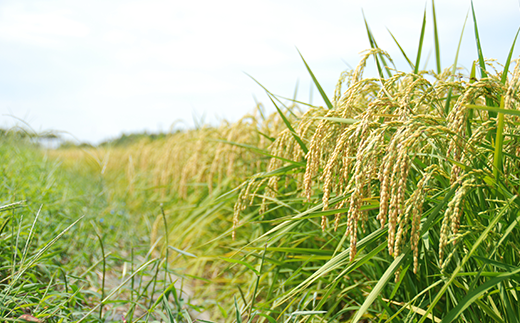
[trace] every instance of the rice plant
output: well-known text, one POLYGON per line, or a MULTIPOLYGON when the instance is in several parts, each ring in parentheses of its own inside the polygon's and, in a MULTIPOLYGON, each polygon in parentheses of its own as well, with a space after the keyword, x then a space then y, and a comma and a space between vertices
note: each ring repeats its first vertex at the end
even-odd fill
MULTIPOLYGON (((243 200, 261 199, 259 213, 282 207, 287 215, 268 219, 277 225, 254 241, 253 245, 266 244, 269 257, 281 261, 272 272, 265 274, 265 280, 280 279, 279 265, 285 269, 288 257, 292 267, 282 279, 284 288, 268 288, 272 281, 266 284, 266 310, 279 320, 291 320, 295 313, 309 313, 302 320, 322 319, 358 322, 363 319, 383 321, 488 321, 516 321, 518 317, 516 267, 517 249, 509 247, 516 244, 518 165, 518 81, 520 70, 519 63, 509 72, 512 48, 501 71, 494 61, 483 59, 476 22, 475 33, 479 55, 471 74, 461 80, 456 80, 457 66, 431 72, 418 70, 424 33, 424 20, 418 54, 412 72, 402 72, 390 66, 392 60, 386 52, 378 48, 367 24, 367 29, 373 48, 366 52, 359 65, 337 84, 348 88, 325 109, 311 108, 290 131, 295 137, 279 135, 271 153, 280 158, 287 157, 276 151, 276 147, 295 146, 303 151, 306 147, 294 145, 296 140, 308 146, 304 170, 295 174, 271 175, 268 180, 253 178, 257 188, 244 190, 236 204, 244 211, 243 200), (379 78, 364 78, 363 71, 370 56, 374 58, 379 71, 379 78), (277 199, 265 206, 267 194, 277 199), (481 78, 477 78, 475 69, 480 69, 481 78), (309 137, 306 129, 315 129, 309 137)), ((294 153, 293 163, 300 162, 302 154, 294 153)), ((286 162, 279 165, 287 167, 292 163, 286 162)), ((438 42, 435 38, 438 63, 438 42)))

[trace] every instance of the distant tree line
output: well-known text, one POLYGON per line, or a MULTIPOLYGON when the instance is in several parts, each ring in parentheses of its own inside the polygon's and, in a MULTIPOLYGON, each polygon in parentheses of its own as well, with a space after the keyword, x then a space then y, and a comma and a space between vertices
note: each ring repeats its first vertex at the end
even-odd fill
MULTIPOLYGON (((123 134, 113 139, 106 140, 96 145, 86 142, 79 142, 71 140, 66 140, 59 134, 50 131, 38 133, 31 129, 27 129, 19 127, 13 127, 15 128, 6 129, 0 128, 0 138, 5 139, 11 139, 24 140, 48 148, 57 148, 61 149, 78 148, 110 147, 115 147, 119 146, 124 147, 145 139, 152 141, 164 138, 173 134, 171 133, 155 133, 141 132, 137 133, 123 134)), ((174 131, 179 133, 180 130, 174 131)))

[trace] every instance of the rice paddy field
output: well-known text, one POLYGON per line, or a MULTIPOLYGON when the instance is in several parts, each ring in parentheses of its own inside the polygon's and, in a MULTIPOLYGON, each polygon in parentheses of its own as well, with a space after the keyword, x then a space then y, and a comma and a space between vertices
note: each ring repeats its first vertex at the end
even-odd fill
POLYGON ((35 143, 35 134, 16 129, 3 132, 0 141, 1 192, 0 223, 0 320, 40 322, 484 322, 520 322, 520 268, 520 64, 512 55, 514 46, 498 61, 483 57, 475 12, 471 12, 467 24, 473 26, 476 46, 475 63, 467 74, 454 63, 442 67, 434 17, 424 17, 417 54, 401 52, 410 66, 395 67, 390 56, 379 47, 367 24, 371 48, 361 53, 359 66, 341 73, 333 97, 327 97, 306 61, 301 58, 326 106, 317 106, 275 95, 266 90, 276 111, 270 114, 261 104, 237 122, 186 130, 154 138, 145 136, 133 141, 92 147, 70 145, 48 150, 35 143), (435 69, 421 70, 426 18, 434 21, 435 69), (364 75, 366 64, 376 65, 377 76, 364 75))

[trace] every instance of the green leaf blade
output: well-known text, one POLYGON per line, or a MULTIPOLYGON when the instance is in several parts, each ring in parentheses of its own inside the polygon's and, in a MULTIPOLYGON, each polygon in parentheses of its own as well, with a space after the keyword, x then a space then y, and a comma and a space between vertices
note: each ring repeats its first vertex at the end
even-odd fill
POLYGON ((322 98, 329 109, 333 109, 334 108, 331 102, 328 98, 326 94, 320 84, 312 71, 299 50, 298 51, 298 52, 305 65, 307 70, 309 73, 311 77, 313 82, 318 90, 322 98))

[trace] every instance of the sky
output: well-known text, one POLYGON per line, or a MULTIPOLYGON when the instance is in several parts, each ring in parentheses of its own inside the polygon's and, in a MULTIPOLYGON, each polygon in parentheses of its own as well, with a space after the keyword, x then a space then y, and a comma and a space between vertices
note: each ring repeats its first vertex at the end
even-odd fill
MULTIPOLYGON (((405 0, 328 0, 324 1, 294 0, 204 0, 178 1, 148 0, 144 1, 102 0, 77 1, 65 0, 1 0, 0 8, 0 128, 26 124, 37 132, 56 131, 68 139, 95 144, 118 136, 123 133, 168 131, 182 127, 193 127, 195 121, 216 124, 224 120, 234 121, 253 111, 257 101, 263 103, 268 111, 274 110, 265 92, 252 78, 276 94, 292 97, 297 87, 299 100, 323 106, 298 53, 302 54, 328 95, 332 96, 338 78, 342 71, 357 65, 362 51, 370 47, 363 19, 364 14, 380 47, 390 53, 398 70, 410 71, 388 31, 389 29, 410 57, 415 58, 425 8, 427 21, 422 66, 431 52, 426 68, 434 69, 432 14, 431 1, 405 0)), ((520 0, 473 0, 485 57, 505 61, 520 23, 520 0)), ((436 0, 436 4, 443 69, 453 64, 463 25, 471 5, 469 0, 436 0)), ((477 55, 471 13, 467 21, 460 51, 459 66, 468 69, 477 55)), ((513 58, 519 58, 520 50, 515 49, 513 58)))

